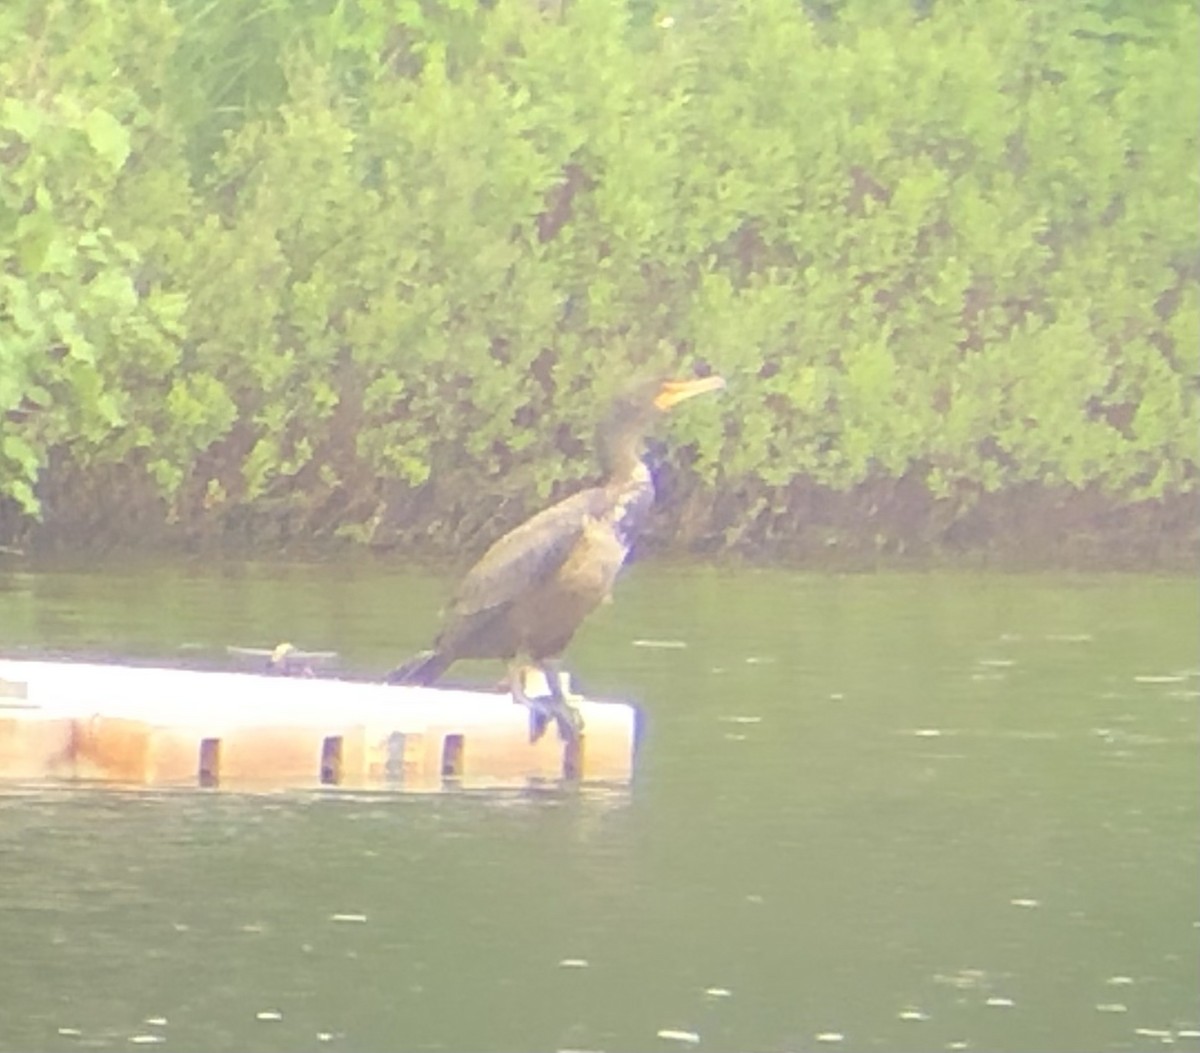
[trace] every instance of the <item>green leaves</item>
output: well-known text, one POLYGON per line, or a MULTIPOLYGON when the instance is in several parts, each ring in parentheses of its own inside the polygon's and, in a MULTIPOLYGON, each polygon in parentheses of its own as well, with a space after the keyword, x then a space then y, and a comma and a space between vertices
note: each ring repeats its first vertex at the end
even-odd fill
POLYGON ((96 108, 89 111, 84 119, 83 124, 89 143, 95 152, 114 172, 123 167, 130 153, 130 133, 112 114, 101 108, 96 108))
POLYGON ((978 493, 1029 484, 1106 490, 1122 501, 1191 491, 1198 483, 1196 345, 1200 338, 1197 146, 1200 76, 1189 50, 1200 23, 1188 4, 1121 13, 1124 5, 936 4, 918 18, 909 3, 838 0, 818 19, 792 0, 715 4, 669 13, 593 0, 545 11, 527 0, 436 0, 388 5, 347 0, 270 0, 250 9, 198 0, 130 0, 129 4, 63 5, 0 22, 0 317, 0 416, 34 402, 0 433, 0 492, 32 515, 55 479, 120 469, 133 492, 163 497, 186 530, 284 503, 300 531, 371 521, 394 482, 422 488, 429 520, 452 520, 483 491, 531 502, 592 471, 585 452, 598 402, 631 373, 701 359, 732 379, 724 398, 670 423, 679 494, 703 477, 725 494, 754 493, 744 513, 787 525, 797 487, 839 491, 901 479, 965 509, 978 493))
POLYGON ((36 140, 43 124, 43 116, 37 106, 19 97, 10 97, 5 99, 0 114, 4 128, 14 133, 27 143, 31 143, 36 140))

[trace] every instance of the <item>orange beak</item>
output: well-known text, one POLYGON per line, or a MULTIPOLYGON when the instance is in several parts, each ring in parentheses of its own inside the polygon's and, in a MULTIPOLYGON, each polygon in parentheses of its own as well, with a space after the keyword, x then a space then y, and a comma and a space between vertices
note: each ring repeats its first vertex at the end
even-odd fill
POLYGON ((722 389, 726 386, 725 380, 717 374, 705 377, 687 380, 671 380, 664 382, 654 400, 655 407, 661 411, 667 411, 679 403, 694 396, 722 389))

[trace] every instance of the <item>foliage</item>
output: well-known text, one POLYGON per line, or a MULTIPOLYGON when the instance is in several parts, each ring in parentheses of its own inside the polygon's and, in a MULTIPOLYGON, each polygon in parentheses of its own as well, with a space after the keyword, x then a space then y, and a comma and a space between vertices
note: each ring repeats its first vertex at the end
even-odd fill
POLYGON ((1113 506, 1192 493, 1197 481, 1200 239, 1196 227, 1200 74, 1192 58, 1200 20, 1191 5, 997 3, 741 0, 672 11, 592 0, 538 6, 530 0, 278 0, 250 7, 185 0, 13 0, 0 15, 0 533, 43 513, 66 520, 122 502, 154 505, 189 532, 371 536, 394 520, 454 542, 505 524, 586 475, 595 404, 632 372, 704 361, 732 379, 724 402, 691 406, 672 424, 674 524, 726 544, 795 534, 812 492, 924 493, 944 526, 983 500, 1028 488, 1104 494, 1113 506))

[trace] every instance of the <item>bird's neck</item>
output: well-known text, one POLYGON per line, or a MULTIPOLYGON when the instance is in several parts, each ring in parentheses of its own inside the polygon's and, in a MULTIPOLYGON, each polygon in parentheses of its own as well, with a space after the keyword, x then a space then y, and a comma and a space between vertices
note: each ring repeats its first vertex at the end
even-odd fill
POLYGON ((601 457, 607 485, 613 488, 620 489, 647 471, 641 457, 642 439, 641 434, 627 433, 607 436, 601 450, 601 457))
POLYGON ((644 462, 638 461, 630 473, 619 481, 610 480, 607 485, 610 504, 608 516, 609 523, 619 543, 627 553, 642 529, 655 496, 655 490, 650 470, 644 462))

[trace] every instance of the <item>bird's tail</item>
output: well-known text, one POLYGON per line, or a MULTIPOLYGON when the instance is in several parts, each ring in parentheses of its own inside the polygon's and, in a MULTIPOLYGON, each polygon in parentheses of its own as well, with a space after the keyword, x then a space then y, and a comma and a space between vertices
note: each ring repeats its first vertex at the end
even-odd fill
POLYGON ((417 654, 391 671, 386 678, 388 684, 424 685, 431 684, 441 676, 454 660, 450 656, 436 650, 428 650, 417 654))

